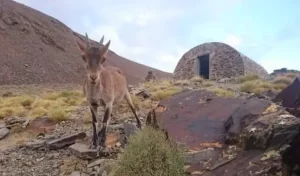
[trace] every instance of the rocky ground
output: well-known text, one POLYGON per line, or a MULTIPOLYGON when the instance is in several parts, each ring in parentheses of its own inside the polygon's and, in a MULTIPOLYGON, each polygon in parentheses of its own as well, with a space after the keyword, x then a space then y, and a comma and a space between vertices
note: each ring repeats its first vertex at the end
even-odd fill
MULTIPOLYGON (((131 92, 139 110, 139 114, 144 124, 151 116, 157 116, 158 120, 156 125, 166 130, 170 138, 175 139, 181 143, 185 143, 186 152, 186 169, 187 175, 207 175, 212 174, 219 175, 226 170, 233 175, 238 171, 248 176, 250 172, 256 175, 282 175, 283 165, 291 168, 298 164, 294 157, 282 165, 283 158, 291 158, 289 154, 283 155, 279 152, 294 153, 295 148, 290 147, 289 151, 285 150, 289 144, 298 134, 299 119, 290 113, 282 106, 271 101, 276 94, 269 91, 259 94, 241 92, 238 85, 226 80, 222 80, 218 82, 203 82, 198 80, 188 81, 184 80, 172 82, 165 81, 131 87, 131 92), (170 97, 169 91, 177 94, 178 90, 171 86, 177 86, 182 93, 170 97), (190 116, 190 120, 185 122, 179 118, 190 116), (164 115, 164 121, 159 120, 160 115, 164 115), (196 128, 198 124, 198 131, 191 126, 190 121, 196 128), (249 163, 257 163, 250 167, 249 163), (178 112, 178 105, 182 106, 178 112), (200 119, 205 116, 208 119, 200 119), (158 99, 162 99, 159 103, 158 99), (185 138, 181 138, 184 134, 185 138)), ((85 105, 80 105, 67 119, 57 122, 46 116, 33 119, 32 118, 12 116, 3 118, 0 122, 0 174, 8 176, 25 175, 98 175, 102 176, 109 175, 111 169, 126 145, 126 140, 136 129, 133 114, 123 104, 115 108, 108 134, 107 148, 98 155, 92 151, 86 148, 91 141, 91 118, 88 114, 89 110, 85 105)), ((9 96, 6 90, 11 90, 13 94, 32 93, 30 86, 21 87, 19 91, 17 87, 8 89, 7 85, 0 89, 2 95, 9 96)), ((33 95, 44 89, 33 86, 34 88, 33 95)), ((99 109, 99 116, 103 115, 103 111, 99 109)), ((66 90, 69 86, 61 86, 66 90)), ((294 111, 298 112, 294 107, 294 111)))

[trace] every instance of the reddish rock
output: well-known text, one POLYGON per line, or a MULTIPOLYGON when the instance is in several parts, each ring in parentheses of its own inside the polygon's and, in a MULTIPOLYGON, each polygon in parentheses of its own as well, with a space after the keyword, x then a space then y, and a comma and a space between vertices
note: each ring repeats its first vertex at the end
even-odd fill
POLYGON ((164 129, 167 133, 169 137, 186 146, 189 151, 186 155, 186 163, 187 167, 186 171, 194 175, 224 175, 229 176, 241 174, 247 176, 255 173, 268 175, 280 171, 281 167, 279 148, 293 141, 295 137, 299 136, 300 119, 290 114, 283 108, 267 100, 256 98, 247 99, 235 98, 226 98, 218 97, 207 91, 199 90, 201 91, 188 91, 180 93, 173 97, 161 101, 154 112, 156 116, 156 126, 154 123, 155 119, 149 115, 147 119, 147 124, 164 129), (267 149, 275 149, 276 157, 265 157, 265 153, 267 149), (229 139, 237 144, 231 147, 225 141, 229 139), (250 163, 257 163, 255 166, 250 163))
POLYGON ((237 108, 245 102, 243 99, 233 98, 228 99, 219 97, 212 93, 207 91, 186 91, 168 99, 163 100, 160 102, 156 111, 158 126, 167 131, 169 137, 177 140, 178 142, 186 144, 189 149, 201 149, 208 148, 209 145, 204 146, 200 143, 209 143, 212 145, 217 142, 224 145, 224 138, 226 134, 224 126, 224 122, 235 112, 237 108), (157 109, 162 109, 161 107, 165 108, 160 111, 157 109))
POLYGON ((55 129, 56 122, 52 120, 47 117, 39 117, 41 118, 37 118, 31 121, 28 126, 27 125, 28 130, 38 133, 48 133, 55 129))

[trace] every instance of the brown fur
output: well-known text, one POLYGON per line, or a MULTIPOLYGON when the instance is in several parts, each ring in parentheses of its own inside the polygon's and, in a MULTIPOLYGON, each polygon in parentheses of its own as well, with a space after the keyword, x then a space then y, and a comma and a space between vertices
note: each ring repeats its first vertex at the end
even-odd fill
MULTIPOLYGON (((79 49, 82 53, 82 57, 85 64, 86 76, 84 81, 83 90, 84 94, 88 101, 92 115, 93 125, 93 141, 91 147, 104 146, 105 144, 107 127, 110 121, 113 106, 121 102, 124 98, 129 105, 136 119, 138 128, 141 128, 141 124, 140 120, 137 116, 127 86, 127 81, 124 73, 118 68, 110 66, 104 67, 103 64, 106 59, 106 55, 110 44, 110 40, 106 45, 99 47, 92 47, 89 41, 87 46, 82 45, 80 42, 76 41, 79 49), (102 125, 101 130, 97 132, 96 122, 101 119, 97 119, 97 110, 99 106, 103 106, 105 110, 104 116, 102 120, 102 125)), ((103 44, 104 37, 102 38, 99 44, 103 44)), ((86 34, 87 39, 89 40, 86 34)))

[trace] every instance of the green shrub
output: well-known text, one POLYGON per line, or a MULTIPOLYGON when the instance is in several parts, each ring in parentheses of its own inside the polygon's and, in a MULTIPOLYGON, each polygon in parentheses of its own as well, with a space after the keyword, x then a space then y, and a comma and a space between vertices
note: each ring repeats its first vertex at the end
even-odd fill
POLYGON ((146 126, 143 130, 133 135, 129 139, 129 144, 125 148, 124 152, 113 168, 112 172, 112 176, 184 176, 184 158, 183 151, 176 144, 169 142, 165 140, 165 136, 162 132, 146 126))

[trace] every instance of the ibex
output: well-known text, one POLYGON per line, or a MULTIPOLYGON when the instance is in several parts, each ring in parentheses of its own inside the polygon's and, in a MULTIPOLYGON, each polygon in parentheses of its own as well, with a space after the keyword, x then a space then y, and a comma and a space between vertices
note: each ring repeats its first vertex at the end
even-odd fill
POLYGON ((127 82, 126 78, 124 74, 120 69, 116 67, 108 66, 104 67, 103 64, 107 57, 108 49, 110 44, 110 40, 103 46, 104 35, 100 41, 101 46, 99 47, 92 46, 86 32, 87 43, 88 44, 84 45, 76 39, 76 42, 78 47, 81 52, 82 60, 83 58, 86 73, 83 88, 84 95, 86 96, 92 116, 93 135, 92 142, 90 148, 94 149, 98 147, 105 147, 107 127, 108 127, 110 120, 113 106, 121 102, 124 98, 129 105, 131 110, 136 118, 137 127, 141 130, 141 122, 137 115, 130 95, 127 86, 127 82), (104 116, 102 120, 102 126, 101 130, 97 131, 97 127, 98 126, 100 130, 100 123, 96 126, 97 120, 99 120, 97 116, 97 110, 99 106, 103 106, 105 110, 104 116))

